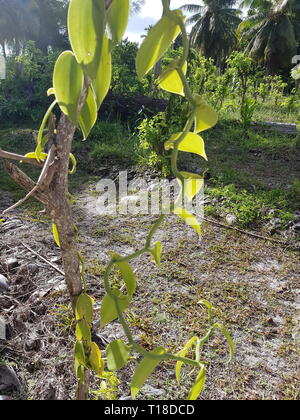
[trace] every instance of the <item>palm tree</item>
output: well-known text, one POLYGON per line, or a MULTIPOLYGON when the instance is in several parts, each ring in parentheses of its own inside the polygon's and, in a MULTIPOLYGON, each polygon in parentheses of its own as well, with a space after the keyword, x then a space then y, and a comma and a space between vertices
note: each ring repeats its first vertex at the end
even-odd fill
POLYGON ((245 29, 243 37, 249 40, 246 51, 256 62, 266 66, 266 73, 272 75, 280 71, 291 68, 293 55, 294 57, 297 52, 296 27, 296 21, 293 12, 295 12, 295 4, 294 0, 274 0, 270 1, 258 0, 244 0, 243 4, 247 4, 251 5, 249 17, 241 25, 241 30, 245 29))
POLYGON ((234 8, 235 0, 203 0, 204 6, 197 4, 189 4, 182 6, 183 10, 193 14, 187 21, 187 25, 192 25, 190 38, 192 47, 197 48, 206 58, 213 58, 216 64, 220 67, 224 62, 226 58, 237 44, 237 39, 235 31, 241 22, 241 10, 234 8))

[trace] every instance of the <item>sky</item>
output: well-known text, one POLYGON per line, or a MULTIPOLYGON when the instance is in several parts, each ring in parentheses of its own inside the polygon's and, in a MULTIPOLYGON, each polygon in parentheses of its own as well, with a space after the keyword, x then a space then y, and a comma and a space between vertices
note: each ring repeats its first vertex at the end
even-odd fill
MULTIPOLYGON (((133 16, 130 19, 126 36, 132 41, 140 42, 141 40, 140 36, 145 33, 145 28, 155 23, 161 18, 162 14, 162 4, 161 0, 146 0, 144 5, 139 15, 133 16)), ((194 0, 171 0, 171 8, 174 9, 178 8, 184 4, 188 4, 189 3, 194 4, 198 2, 194 0)))

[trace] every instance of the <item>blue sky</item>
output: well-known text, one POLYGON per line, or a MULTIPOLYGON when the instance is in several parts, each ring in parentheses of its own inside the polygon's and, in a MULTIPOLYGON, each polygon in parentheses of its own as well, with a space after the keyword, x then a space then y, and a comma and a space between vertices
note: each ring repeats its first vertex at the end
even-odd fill
MULTIPOLYGON (((143 33, 145 33, 144 29, 150 25, 156 23, 160 18, 162 14, 162 5, 161 0, 146 0, 140 14, 136 16, 131 17, 129 22, 128 29, 126 35, 131 41, 135 41, 139 42, 141 40, 140 37, 143 33)), ((199 1, 191 0, 171 0, 171 8, 174 9, 178 8, 184 4, 189 4, 187 3, 195 4, 199 1)))

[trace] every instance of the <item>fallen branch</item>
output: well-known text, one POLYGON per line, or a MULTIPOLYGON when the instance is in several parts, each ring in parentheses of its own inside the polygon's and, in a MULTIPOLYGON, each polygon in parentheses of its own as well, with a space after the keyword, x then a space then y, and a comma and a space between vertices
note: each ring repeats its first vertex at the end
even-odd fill
POLYGON ((28 246, 22 242, 21 243, 22 245, 33 254, 39 258, 41 260, 50 266, 63 276, 65 276, 65 273, 49 261, 33 250, 28 246))
POLYGON ((236 231, 245 235, 251 236, 255 238, 275 243, 286 246, 293 246, 291 243, 273 238, 260 235, 247 231, 228 225, 215 221, 206 217, 205 216, 203 220, 207 222, 223 228, 236 231))

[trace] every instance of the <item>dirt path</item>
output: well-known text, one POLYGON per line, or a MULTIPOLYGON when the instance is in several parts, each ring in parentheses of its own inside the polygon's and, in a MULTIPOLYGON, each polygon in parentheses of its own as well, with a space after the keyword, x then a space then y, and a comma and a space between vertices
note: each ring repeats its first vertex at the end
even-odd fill
MULTIPOLYGON (((127 315, 137 340, 147 348, 162 344, 173 351, 178 351, 192 335, 204 335, 207 325, 207 316, 202 306, 198 304, 200 299, 207 299, 216 307, 215 316, 231 331, 236 347, 235 361, 231 365, 226 364, 228 353, 227 343, 218 332, 202 354, 208 365, 208 382, 202 399, 299 399, 300 367, 299 359, 300 317, 300 257, 296 252, 205 223, 200 242, 193 231, 174 218, 169 217, 162 230, 156 234, 164 246, 163 264, 159 269, 145 256, 133 263, 138 280, 137 294, 127 315)), ((22 241, 61 268, 58 249, 54 245, 48 223, 35 223, 20 214, 0 226, 0 272, 10 280, 10 291, 0 295, 0 316, 6 319, 8 326, 8 339, 5 344, 5 360, 11 364, 23 385, 26 397, 37 399, 55 399, 72 398, 74 391, 74 379, 70 368, 73 331, 70 311, 67 307, 67 297, 63 289, 63 278, 48 265, 40 261, 23 246, 22 241), (5 264, 10 256, 18 258, 18 266, 10 271, 5 264)), ((104 292, 102 282, 108 251, 126 254, 142 246, 146 234, 155 218, 143 217, 99 217, 90 210, 95 196, 95 191, 85 191, 77 195, 74 211, 80 234, 80 246, 84 252, 88 271, 89 292, 99 301, 104 292)), ((185 370, 182 386, 176 384, 173 363, 161 365, 147 384, 141 397, 149 399, 185 399, 192 376, 185 370)), ((121 327, 115 322, 102 331, 95 329, 95 338, 104 349, 104 341, 123 337, 121 327)), ((127 384, 136 366, 132 363, 120 375, 123 384, 120 388, 119 397, 128 395, 129 388, 127 384)))

